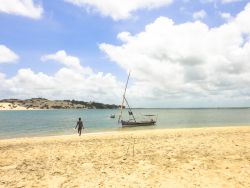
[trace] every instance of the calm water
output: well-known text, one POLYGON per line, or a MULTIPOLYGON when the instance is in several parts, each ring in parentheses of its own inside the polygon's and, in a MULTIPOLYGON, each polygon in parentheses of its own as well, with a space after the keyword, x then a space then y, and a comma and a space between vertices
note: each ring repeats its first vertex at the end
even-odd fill
MULTIPOLYGON (((122 126, 117 124, 117 119, 109 119, 110 114, 118 114, 118 110, 103 110, 89 109, 87 110, 45 110, 23 111, 0 111, 0 139, 5 138, 21 137, 38 136, 51 135, 72 134, 77 132, 73 129, 79 116, 82 117, 86 128, 85 132, 99 132, 115 130, 127 130, 120 128, 122 126)), ((137 118, 142 119, 144 114, 158 114, 157 126, 134 128, 131 129, 148 129, 171 128, 181 128, 202 127, 225 126, 233 126, 250 125, 250 109, 136 109, 132 111, 137 115, 137 118)))

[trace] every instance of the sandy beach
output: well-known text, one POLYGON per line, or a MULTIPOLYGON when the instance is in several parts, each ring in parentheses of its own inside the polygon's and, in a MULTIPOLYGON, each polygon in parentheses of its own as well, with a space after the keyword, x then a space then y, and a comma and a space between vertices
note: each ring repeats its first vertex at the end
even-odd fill
MULTIPOLYGON (((18 104, 8 103, 4 102, 6 103, 1 102, 0 105, 0 110, 29 110, 27 108, 19 105, 18 104)), ((31 111, 33 108, 30 108, 31 111)))
POLYGON ((214 187, 250 187, 250 127, 210 128, 159 130, 125 131, 96 134, 85 134, 80 137, 76 135, 33 138, 22 138, 16 139, 0 140, 0 187, 214 187))

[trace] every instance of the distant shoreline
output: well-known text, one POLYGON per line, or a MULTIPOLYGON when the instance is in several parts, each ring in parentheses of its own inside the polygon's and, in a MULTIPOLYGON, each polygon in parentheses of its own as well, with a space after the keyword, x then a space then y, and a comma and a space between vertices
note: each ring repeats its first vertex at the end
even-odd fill
MULTIPOLYGON (((250 109, 250 107, 222 107, 218 108, 214 107, 205 108, 207 107, 201 108, 149 108, 151 107, 144 108, 138 107, 140 108, 135 107, 130 109, 155 109, 162 110, 160 109, 167 110, 206 110, 213 109, 211 110, 219 109, 217 110, 224 109, 250 109)), ((0 111, 24 111, 29 110, 27 111, 38 110, 77 110, 81 109, 85 110, 90 109, 97 109, 95 108, 59 108, 43 109, 37 109, 39 108, 33 109, 29 108, 28 110, 28 108, 22 109, 18 109, 14 108, 8 109, 1 108, 1 104, 2 104, 0 101, 0 111)), ((113 109, 111 108, 106 108, 109 109, 113 109)), ((105 109, 104 107, 103 109, 105 109)), ((125 109, 127 109, 126 107, 125 109)))
POLYGON ((24 110, 45 109, 116 109, 120 107, 119 105, 111 104, 107 104, 96 102, 91 101, 89 102, 73 100, 50 100, 43 98, 30 98, 32 99, 27 99, 23 100, 19 99, 4 99, 0 100, 0 110, 24 110))

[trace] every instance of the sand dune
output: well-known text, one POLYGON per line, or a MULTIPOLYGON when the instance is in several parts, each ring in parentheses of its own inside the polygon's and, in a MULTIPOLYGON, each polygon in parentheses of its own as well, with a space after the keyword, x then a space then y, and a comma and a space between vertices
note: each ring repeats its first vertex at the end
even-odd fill
POLYGON ((240 127, 238 128, 206 128, 192 129, 141 131, 128 132, 124 131, 100 134, 86 134, 81 137, 75 136, 66 136, 35 138, 28 138, 4 140, 0 140, 0 187, 176 187, 250 187, 250 127, 240 127))
POLYGON ((27 110, 27 108, 23 106, 18 105, 20 104, 10 103, 5 103, 1 102, 0 105, 0 110, 27 110))

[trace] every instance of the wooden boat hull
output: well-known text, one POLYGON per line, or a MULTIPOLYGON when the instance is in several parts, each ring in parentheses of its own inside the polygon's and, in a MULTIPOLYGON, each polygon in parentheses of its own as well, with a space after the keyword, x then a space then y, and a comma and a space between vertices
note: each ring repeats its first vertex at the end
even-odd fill
POLYGON ((137 121, 139 122, 131 121, 127 121, 121 120, 121 123, 123 128, 126 127, 130 127, 145 126, 150 126, 155 125, 156 121, 137 121))

